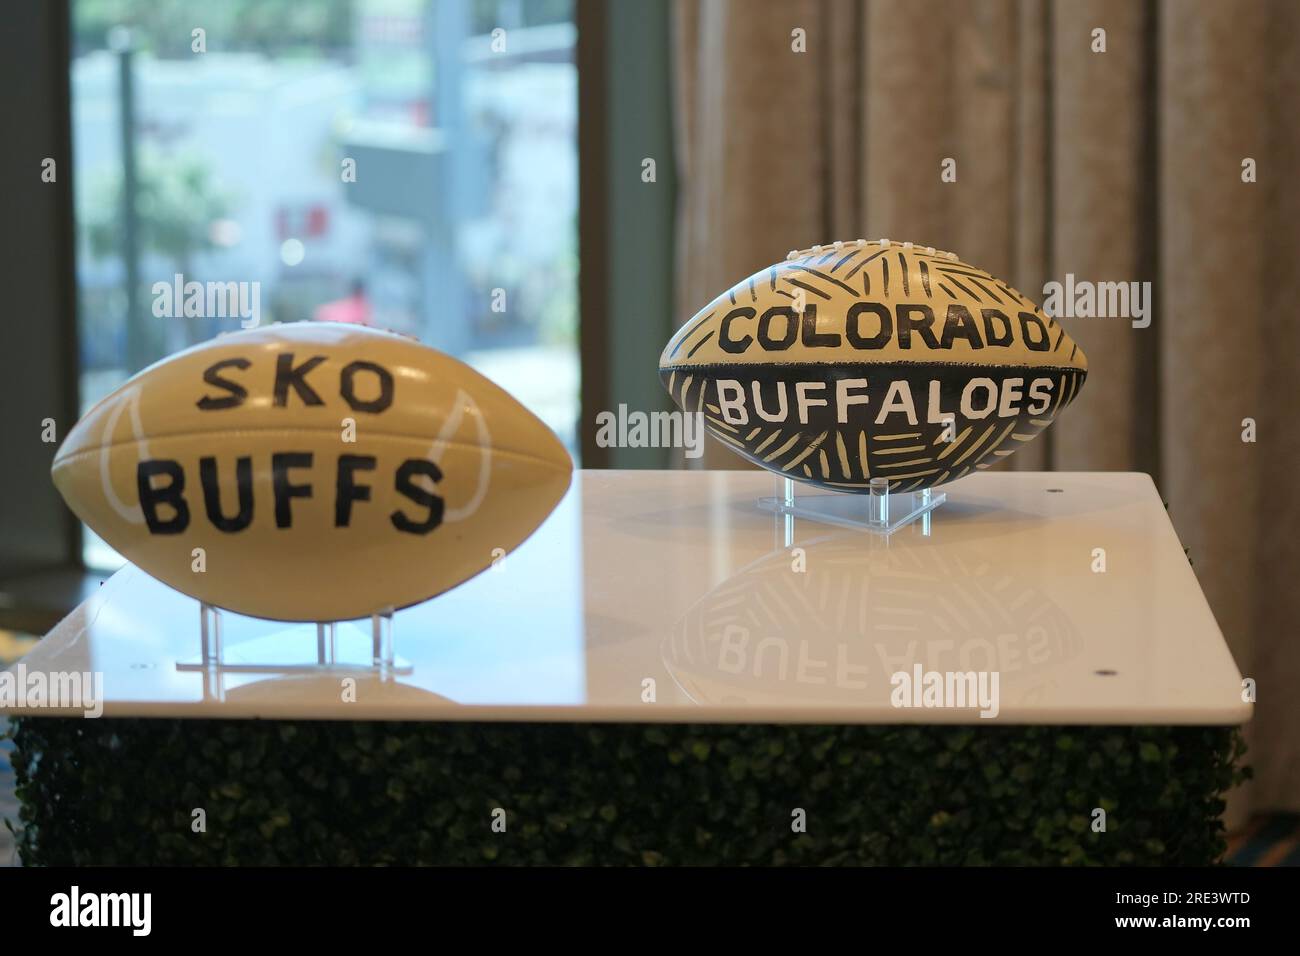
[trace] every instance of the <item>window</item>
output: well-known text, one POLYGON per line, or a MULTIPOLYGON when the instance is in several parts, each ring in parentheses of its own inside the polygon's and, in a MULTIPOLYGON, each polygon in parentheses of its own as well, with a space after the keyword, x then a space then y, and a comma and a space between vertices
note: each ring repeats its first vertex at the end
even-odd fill
MULTIPOLYGON (((311 320, 360 321, 410 334, 477 367, 540 416, 574 452, 579 390, 577 340, 577 83, 572 0, 236 0, 203 6, 184 0, 73 0, 71 84, 75 170, 81 402, 83 411, 147 363, 242 324, 311 320), (189 282, 247 283, 239 315, 186 315, 175 291, 189 282)), ((87 530, 84 560, 97 568, 121 563, 102 541, 87 530)))

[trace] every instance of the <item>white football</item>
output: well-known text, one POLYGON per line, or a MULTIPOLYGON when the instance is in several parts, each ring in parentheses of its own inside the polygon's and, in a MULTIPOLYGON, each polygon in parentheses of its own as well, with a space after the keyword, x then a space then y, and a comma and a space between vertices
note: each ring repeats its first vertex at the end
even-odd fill
POLYGON ((89 411, 64 440, 53 461, 52 478, 72 510, 122 555, 168 585, 212 605, 249 615, 280 620, 329 621, 362 617, 425 600, 463 582, 520 544, 548 515, 569 486, 573 463, 556 435, 507 393, 463 363, 402 336, 351 325, 303 322, 231 333, 168 357, 133 377, 89 411))

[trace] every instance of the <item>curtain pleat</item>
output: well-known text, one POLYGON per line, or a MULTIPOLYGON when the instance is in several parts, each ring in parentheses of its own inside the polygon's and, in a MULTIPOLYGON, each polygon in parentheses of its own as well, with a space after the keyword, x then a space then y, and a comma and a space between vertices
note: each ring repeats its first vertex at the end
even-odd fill
MULTIPOLYGON (((1138 193, 1149 185, 1141 182, 1143 126, 1149 119, 1142 89, 1143 5, 1126 0, 1089 0, 1052 6, 1053 94, 1052 119, 1052 280, 1064 281, 1068 272, 1082 280, 1130 282, 1140 278, 1139 244, 1144 239, 1138 193), (1093 53, 1093 29, 1106 30, 1106 53, 1093 53)), ((1157 326, 1137 330, 1124 318, 1061 318, 1071 336, 1086 346, 1090 378, 1070 412, 1050 434, 1053 466, 1071 470, 1132 470, 1139 418, 1153 410, 1135 406, 1133 391, 1137 364, 1137 335, 1158 335, 1157 326)))
MULTIPOLYGON (((1048 4, 1047 0, 1020 0, 1015 9, 1015 95, 1011 145, 1012 181, 1010 232, 1012 247, 1008 278, 1012 285, 1033 297, 1033 290, 1040 290, 1050 275, 1051 238, 1050 203, 1051 179, 1050 124, 1051 84, 1048 4)), ((1003 467, 1015 470, 1038 471, 1049 467, 1050 433, 1012 456, 1003 467)))
MULTIPOLYGON (((958 236, 952 226, 952 184, 939 188, 942 161, 954 157, 953 50, 956 17, 963 15, 966 8, 936 0, 877 0, 867 3, 865 136, 866 197, 862 238, 908 239, 927 245, 956 250, 958 236)), ((856 239, 860 236, 837 236, 830 239, 856 239)), ((959 162, 958 183, 964 170, 959 162)))
MULTIPOLYGON (((1170 517, 1191 556, 1199 580, 1244 674, 1280 691, 1258 672, 1255 588, 1248 584, 1258 551, 1260 491, 1255 479, 1260 461, 1259 445, 1242 442, 1243 419, 1259 415, 1264 351, 1262 195, 1258 185, 1241 182, 1243 157, 1263 158, 1262 98, 1264 90, 1265 7, 1261 4, 1196 3, 1163 3, 1160 12, 1160 292, 1161 296, 1160 355, 1162 490, 1169 503, 1170 517)), ((1253 760, 1257 761, 1269 751, 1254 727, 1247 729, 1253 760)), ((1259 765, 1260 779, 1271 785, 1267 771, 1259 765)))
MULTIPOLYGON (((1259 680, 1260 690, 1253 729, 1255 741, 1294 740, 1300 733, 1300 710, 1295 693, 1300 687, 1300 602, 1297 572, 1300 532, 1300 495, 1294 488, 1300 456, 1300 384, 1297 380, 1297 358, 1300 354, 1300 194, 1295 180, 1300 168, 1300 125, 1294 119, 1300 95, 1300 5, 1290 0, 1277 0, 1269 5, 1262 46, 1265 72, 1261 107, 1284 115, 1283 121, 1268 123, 1264 136, 1258 184, 1261 224, 1258 239, 1263 265, 1259 311, 1263 349, 1258 369, 1257 418, 1260 436, 1255 446, 1255 514, 1260 516, 1250 588, 1254 614, 1253 666, 1249 672, 1259 680)), ((1300 801, 1300 749, 1260 745, 1250 755, 1256 767, 1256 801, 1263 806, 1296 806, 1300 801)))
POLYGON ((863 229, 863 186, 865 175, 862 134, 864 118, 864 60, 861 54, 865 25, 862 8, 857 3, 829 3, 824 9, 827 41, 830 46, 830 55, 816 58, 825 78, 825 100, 829 107, 821 112, 826 150, 824 158, 827 187, 824 220, 829 235, 835 238, 857 236, 863 229))

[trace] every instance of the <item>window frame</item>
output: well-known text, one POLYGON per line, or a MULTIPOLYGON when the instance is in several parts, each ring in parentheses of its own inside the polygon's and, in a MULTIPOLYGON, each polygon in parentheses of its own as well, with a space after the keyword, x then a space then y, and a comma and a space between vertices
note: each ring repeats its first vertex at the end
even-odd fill
POLYGON ((49 480, 49 468, 58 445, 43 440, 44 422, 52 418, 60 441, 78 418, 75 247, 71 139, 69 0, 22 0, 6 8, 6 27, 0 33, 0 62, 5 72, 6 115, 15 143, 0 153, 9 215, 0 219, 0 259, 10 271, 8 314, 0 325, 0 355, 5 358, 0 444, 8 453, 0 475, 0 627, 40 632, 73 606, 89 585, 81 561, 81 527, 49 480), (43 182, 41 175, 46 158, 55 160, 55 182, 43 182))

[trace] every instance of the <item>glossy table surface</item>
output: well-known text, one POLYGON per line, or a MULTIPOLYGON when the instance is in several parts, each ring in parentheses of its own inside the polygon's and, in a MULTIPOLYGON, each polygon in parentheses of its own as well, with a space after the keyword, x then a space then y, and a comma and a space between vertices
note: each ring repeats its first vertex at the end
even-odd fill
POLYGON ((444 595, 397 613, 392 625, 396 667, 370 668, 370 621, 337 625, 334 664, 318 665, 317 628, 223 615, 223 667, 198 668, 199 604, 127 565, 50 633, 20 664, 30 672, 102 672, 106 716, 343 719, 905 723, 1238 724, 1250 718, 1236 667, 1149 477, 1130 473, 977 473, 943 488, 949 495, 926 528, 917 522, 888 537, 765 513, 755 500, 778 493, 775 479, 763 472, 584 471, 542 528, 494 568, 444 595), (981 718, 976 708, 894 707, 890 674, 997 671, 1001 702, 996 718, 981 718))

